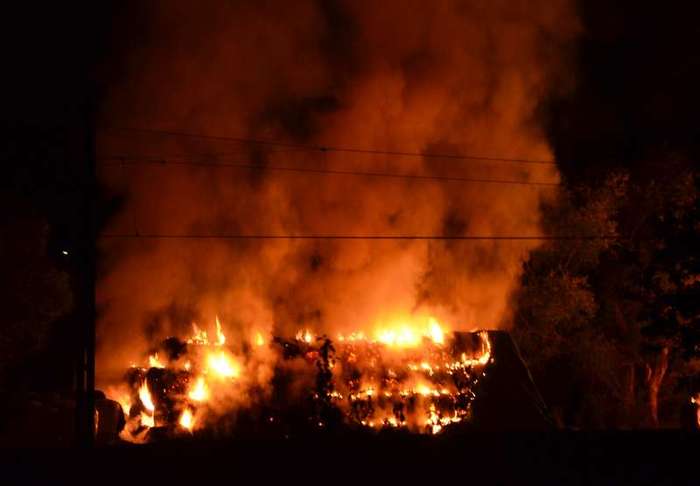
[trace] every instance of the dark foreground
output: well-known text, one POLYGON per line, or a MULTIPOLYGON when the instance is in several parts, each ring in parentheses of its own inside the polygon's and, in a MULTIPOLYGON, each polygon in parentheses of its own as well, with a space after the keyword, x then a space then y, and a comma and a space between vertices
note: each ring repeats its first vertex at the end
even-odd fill
POLYGON ((342 483, 371 484, 381 480, 390 484, 439 484, 438 478, 451 478, 449 484, 639 484, 696 484, 697 455, 700 450, 700 434, 673 432, 542 433, 476 433, 450 437, 318 437, 306 439, 267 441, 180 441, 140 446, 103 447, 88 451, 66 450, 5 450, 2 454, 3 477, 18 479, 17 483, 76 484, 76 478, 91 484, 195 484, 218 479, 224 484, 263 484, 276 480, 281 484, 335 484, 342 483))

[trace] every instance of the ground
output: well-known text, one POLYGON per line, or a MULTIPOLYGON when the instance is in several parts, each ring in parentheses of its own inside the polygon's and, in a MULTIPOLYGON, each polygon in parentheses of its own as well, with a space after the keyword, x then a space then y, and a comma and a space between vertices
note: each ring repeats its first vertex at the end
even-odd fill
POLYGON ((359 484, 375 483, 381 478, 394 479, 386 484, 422 483, 439 484, 443 476, 451 484, 694 484, 695 462, 686 458, 699 449, 700 435, 674 431, 656 432, 464 434, 458 437, 413 437, 399 441, 338 438, 317 438, 312 441, 279 441, 171 442, 157 445, 102 448, 83 452, 71 450, 56 451, 42 450, 5 451, 3 455, 4 470, 20 474, 24 482, 72 483, 76 476, 88 477, 88 482, 95 484, 117 480, 122 484, 199 484, 216 479, 234 483, 253 477, 260 485, 277 478, 281 484, 334 484, 349 481, 359 484))

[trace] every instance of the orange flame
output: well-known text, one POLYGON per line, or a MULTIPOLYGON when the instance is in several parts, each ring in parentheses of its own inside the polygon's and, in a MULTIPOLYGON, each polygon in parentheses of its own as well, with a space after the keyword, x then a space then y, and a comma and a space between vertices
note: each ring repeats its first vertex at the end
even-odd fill
POLYGON ((217 346, 222 346, 226 343, 226 339, 224 334, 222 331, 220 322, 218 316, 215 317, 216 330, 216 334, 217 338, 216 343, 217 346))
POLYGON ((149 356, 149 367, 154 368, 165 368, 165 365, 160 362, 158 355, 158 353, 154 353, 153 355, 149 356))
POLYGON ((204 378, 200 376, 196 381, 194 385, 187 396, 194 401, 201 402, 207 400, 209 396, 209 391, 204 378))
POLYGON ((259 332, 257 332, 255 338, 255 344, 258 346, 263 346, 265 343, 265 341, 262 334, 259 332))
POLYGON ((313 338, 313 336, 311 332, 307 329, 303 329, 303 330, 298 331, 295 337, 297 341, 302 341, 308 344, 312 342, 313 338))
POLYGON ((209 353, 207 359, 207 369, 213 373, 223 378, 235 378, 239 376, 240 370, 236 364, 230 359, 224 351, 209 353))
POLYGON ((194 418, 192 413, 190 409, 186 408, 181 415, 179 421, 179 425, 189 431, 193 430, 194 422, 194 418))
POLYGON ((188 343, 193 344, 199 344, 204 345, 208 344, 208 339, 207 332, 203 330, 200 330, 196 323, 192 322, 193 332, 193 336, 188 341, 188 343))
POLYGON ((148 386, 145 379, 139 390, 139 397, 144 407, 152 414, 155 409, 148 386))

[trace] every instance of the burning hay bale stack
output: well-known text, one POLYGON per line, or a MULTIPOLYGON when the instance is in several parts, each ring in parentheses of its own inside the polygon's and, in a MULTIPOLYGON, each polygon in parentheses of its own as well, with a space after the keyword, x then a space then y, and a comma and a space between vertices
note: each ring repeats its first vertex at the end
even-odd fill
MULTIPOLYGON (((346 424, 378 429, 391 428, 406 428, 415 432, 437 433, 445 426, 469 419, 479 380, 492 358, 488 333, 455 334, 448 339, 441 335, 438 341, 422 338, 419 346, 395 348, 389 343, 366 339, 363 335, 340 336, 335 344, 327 337, 312 337, 308 334, 300 334, 294 341, 276 340, 285 352, 285 360, 304 359, 315 362, 317 370, 316 386, 313 395, 320 415, 330 409, 338 410, 346 424)), ((332 425, 319 416, 318 427, 332 425)))
MULTIPOLYGON (((132 366, 127 372, 120 392, 113 392, 128 417, 121 438, 135 443, 194 434, 210 436, 223 427, 239 436, 246 427, 252 435, 288 436, 305 432, 367 430, 379 432, 394 430, 433 434, 440 433, 445 427, 473 422, 475 414, 489 418, 477 402, 494 362, 493 335, 504 350, 506 363, 513 360, 500 334, 486 331, 474 333, 445 333, 435 321, 421 334, 398 331, 380 333, 371 338, 359 332, 332 338, 303 329, 293 338, 277 337, 268 341, 258 335, 249 343, 227 343, 217 318, 215 340, 209 340, 206 333, 195 326, 193 334, 187 341, 169 337, 148 357, 148 367, 132 366), (271 364, 269 387, 261 387, 251 378, 271 364)), ((486 396, 495 397, 497 393, 487 391, 486 396)))

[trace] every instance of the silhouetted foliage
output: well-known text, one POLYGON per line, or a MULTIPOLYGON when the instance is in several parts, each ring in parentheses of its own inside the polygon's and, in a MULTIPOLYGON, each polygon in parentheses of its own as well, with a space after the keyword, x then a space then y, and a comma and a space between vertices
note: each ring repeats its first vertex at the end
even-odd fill
POLYGON ((545 231, 556 234, 619 235, 619 240, 553 241, 536 250, 525 265, 521 288, 516 296, 515 334, 543 392, 561 424, 574 427, 624 427, 678 425, 682 405, 690 395, 689 383, 698 370, 700 310, 699 306, 700 274, 697 251, 700 222, 698 210, 698 176, 684 163, 668 164, 670 170, 651 180, 634 180, 625 173, 610 174, 603 186, 596 188, 584 187, 561 193, 555 205, 545 208, 545 231))

